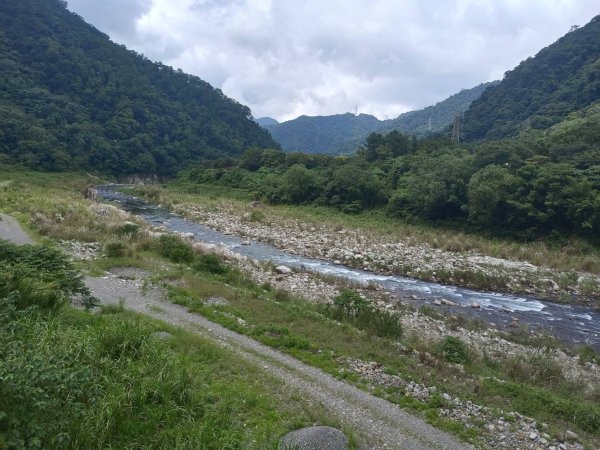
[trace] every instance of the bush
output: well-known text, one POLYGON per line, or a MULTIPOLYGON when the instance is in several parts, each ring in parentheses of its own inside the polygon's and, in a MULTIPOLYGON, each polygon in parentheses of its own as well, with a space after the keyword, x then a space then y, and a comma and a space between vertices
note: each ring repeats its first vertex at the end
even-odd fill
POLYGON ((167 258, 176 263, 185 263, 190 264, 194 259, 194 254, 192 246, 175 236, 169 235, 162 235, 159 239, 159 252, 162 256, 167 258))
POLYGON ((0 239, 0 264, 3 268, 0 272, 0 297, 12 304, 18 309, 24 309, 34 305, 42 309, 56 309, 69 301, 73 295, 81 295, 85 302, 92 299, 89 291, 86 287, 81 274, 64 253, 57 249, 42 245, 24 245, 20 246, 0 239))
POLYGON ((458 338, 451 336, 446 336, 437 344, 437 353, 443 357, 446 361, 457 364, 465 364, 471 361, 470 353, 464 343, 458 338))
POLYGON ((402 326, 397 315, 391 312, 379 309, 375 307, 368 301, 360 296, 357 292, 349 290, 343 290, 334 300, 333 305, 326 305, 324 313, 329 317, 335 320, 348 322, 360 329, 376 335, 380 337, 399 338, 402 336, 403 332, 402 326))
POLYGON ((218 275, 224 275, 229 271, 229 267, 223 263, 223 262, 217 255, 208 253, 210 254, 202 254, 196 255, 192 264, 191 265, 192 269, 199 272, 204 272, 213 274, 218 275))
POLYGON ((140 226, 138 224, 131 222, 125 222, 122 226, 118 228, 117 233, 120 235, 132 235, 136 234, 139 230, 140 226))
POLYGON ((105 257, 106 256, 110 258, 114 258, 123 257, 127 255, 128 251, 128 246, 124 243, 120 241, 113 241, 106 244, 104 248, 105 257))

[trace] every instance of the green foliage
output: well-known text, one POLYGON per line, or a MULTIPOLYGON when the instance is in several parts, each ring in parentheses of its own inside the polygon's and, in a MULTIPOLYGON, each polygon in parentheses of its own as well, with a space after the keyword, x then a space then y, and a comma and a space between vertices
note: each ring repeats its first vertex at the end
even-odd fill
POLYGON ((516 136, 521 129, 530 127, 538 129, 547 128, 563 119, 570 113, 600 100, 600 48, 597 44, 600 34, 600 20, 597 15, 589 24, 567 34, 551 45, 543 49, 533 58, 528 58, 513 70, 506 73, 501 83, 486 90, 480 98, 475 100, 465 115, 462 127, 466 138, 470 140, 495 139, 516 136))
POLYGON ((70 261, 66 255, 57 249, 42 245, 17 245, 0 239, 0 297, 20 310, 33 306, 46 310, 56 309, 69 301, 73 295, 80 295, 89 300, 91 296, 83 281, 83 277, 70 261))
POLYGON ((600 225, 600 153, 597 148, 598 130, 600 126, 600 102, 570 116, 546 131, 529 130, 514 139, 459 146, 440 136, 414 141, 395 131, 386 135, 374 134, 369 137, 365 146, 352 157, 336 158, 323 155, 287 154, 272 149, 252 152, 256 164, 251 171, 244 168, 241 161, 237 167, 193 167, 180 174, 180 181, 185 184, 208 184, 243 190, 249 198, 259 198, 272 203, 329 205, 347 213, 357 213, 383 207, 391 216, 409 220, 439 223, 492 235, 508 236, 529 240, 543 237, 578 236, 593 242, 598 240, 600 225))
POLYGON ((327 116, 308 117, 302 116, 292 120, 281 123, 273 123, 263 125, 286 151, 300 151, 308 153, 322 153, 334 155, 352 153, 363 144, 368 143, 370 133, 388 133, 394 131, 420 137, 426 136, 440 131, 447 127, 453 121, 455 116, 467 110, 470 104, 481 95, 486 88, 497 82, 481 84, 471 89, 465 89, 434 105, 421 110, 404 113, 396 118, 382 121, 373 116, 366 114, 355 115, 350 113, 327 116))
POLYGON ((175 236, 166 234, 159 237, 159 252, 162 256, 167 258, 174 262, 190 264, 194 259, 194 253, 192 247, 181 239, 175 236))
POLYGON ((199 272, 204 272, 213 274, 218 275, 223 275, 229 272, 229 267, 224 263, 220 257, 214 254, 209 253, 207 254, 199 254, 195 256, 193 261, 191 265, 192 269, 199 272))
POLYGON ((502 382, 492 379, 487 379, 482 383, 482 394, 502 396, 510 399, 514 408, 524 414, 533 415, 544 418, 549 417, 559 418, 568 423, 573 423, 581 429, 590 433, 598 433, 600 429, 600 408, 591 402, 576 400, 553 391, 549 389, 533 387, 524 384, 512 382, 502 382))
POLYGON ((127 222, 121 226, 117 231, 118 234, 123 235, 133 235, 137 233, 139 229, 140 228, 138 224, 130 222, 127 222))
POLYGON ((397 339, 402 337, 403 330, 398 316, 392 312, 378 309, 365 299, 360 296, 357 292, 349 290, 343 290, 334 300, 332 305, 327 305, 324 309, 324 313, 333 320, 348 322, 360 329, 380 337, 393 338, 397 339))
POLYGON ((110 41, 107 36, 86 23, 77 15, 69 12, 60 0, 23 0, 0 3, 0 58, 3 62, 0 73, 0 160, 6 158, 37 169, 55 171, 81 169, 109 172, 116 175, 135 174, 154 174, 172 176, 191 161, 228 155, 239 155, 247 148, 254 146, 277 146, 269 134, 252 120, 250 110, 198 78, 160 63, 153 63, 143 56, 110 41))
POLYGON ((114 258, 123 257, 127 255, 128 250, 128 246, 124 242, 120 241, 112 241, 107 243, 104 247, 104 253, 107 257, 114 258))
POLYGON ((194 271, 208 273, 216 275, 225 275, 230 271, 229 267, 225 264, 219 256, 211 253, 195 253, 190 243, 184 241, 177 236, 169 235, 162 235, 158 241, 158 251, 160 255, 174 262, 189 264, 194 271))
POLYGON ((471 360, 470 352, 464 343, 458 338, 451 336, 445 336, 438 344, 435 351, 447 361, 456 364, 465 364, 470 362, 471 360))

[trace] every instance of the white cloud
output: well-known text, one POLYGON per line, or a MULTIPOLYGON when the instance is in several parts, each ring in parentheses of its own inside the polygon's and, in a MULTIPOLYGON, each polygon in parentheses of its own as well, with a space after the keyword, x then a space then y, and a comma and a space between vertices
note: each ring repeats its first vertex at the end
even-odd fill
POLYGON ((249 105, 256 117, 267 115, 280 119, 290 119, 302 114, 321 115, 353 111, 357 104, 359 111, 390 118, 404 111, 428 106, 464 88, 495 79, 567 32, 572 24, 585 25, 596 13, 596 0, 496 0, 409 1, 389 0, 318 0, 136 0, 70 0, 69 7, 116 40, 150 57, 197 75, 242 103, 249 105))

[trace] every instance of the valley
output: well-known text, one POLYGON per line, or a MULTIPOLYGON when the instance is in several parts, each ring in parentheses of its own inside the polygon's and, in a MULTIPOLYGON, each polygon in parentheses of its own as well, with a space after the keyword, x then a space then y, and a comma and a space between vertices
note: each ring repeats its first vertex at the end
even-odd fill
POLYGON ((23 0, 0 2, 0 449, 120 448, 301 450, 446 449, 596 450, 600 448, 600 20, 576 3, 562 3, 561 15, 546 5, 482 8, 479 1, 429 5, 418 13, 382 0, 376 7, 358 2, 331 10, 330 4, 270 2, 172 2, 167 15, 163 2, 121 2, 117 19, 89 0, 23 0), (585 17, 585 25, 564 24, 585 17))

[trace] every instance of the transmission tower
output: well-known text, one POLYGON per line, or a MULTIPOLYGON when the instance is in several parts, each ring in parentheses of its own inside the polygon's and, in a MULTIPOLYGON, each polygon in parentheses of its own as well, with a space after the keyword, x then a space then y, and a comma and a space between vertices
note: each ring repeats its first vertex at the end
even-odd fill
POLYGON ((457 114, 454 119, 452 128, 451 141, 455 143, 459 143, 460 141, 460 125, 461 115, 457 114))
POLYGON ((432 119, 430 115, 428 122, 428 132, 432 133, 432 119))

